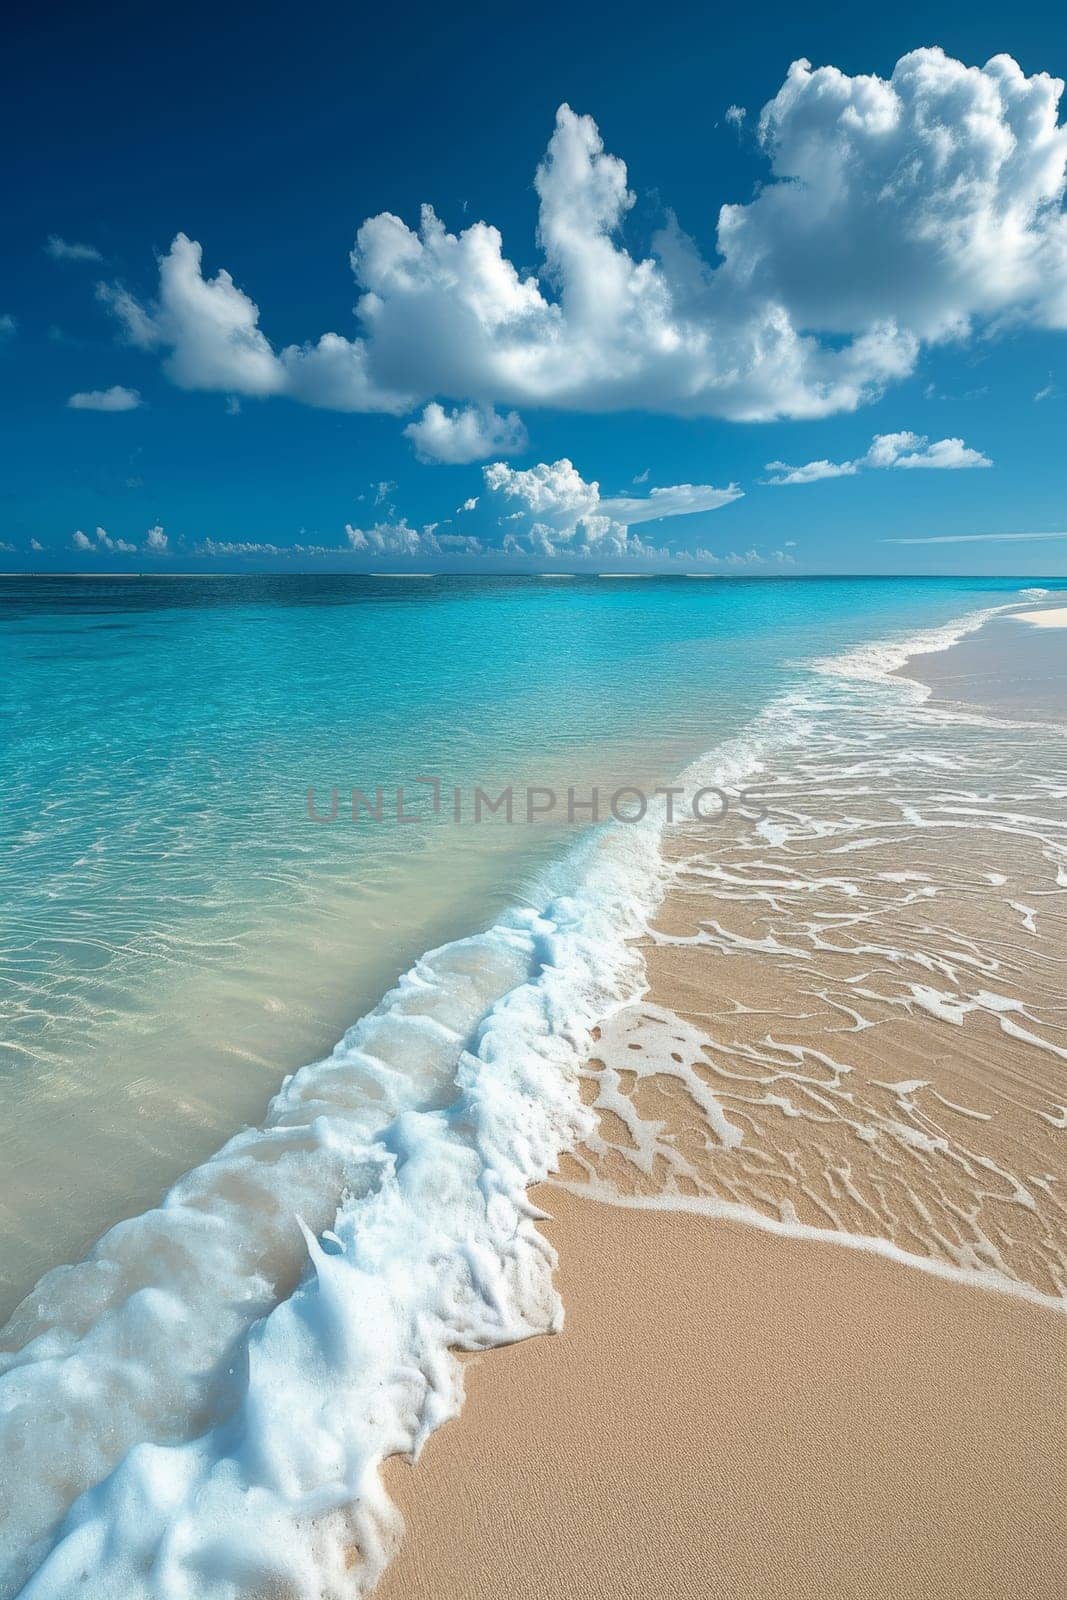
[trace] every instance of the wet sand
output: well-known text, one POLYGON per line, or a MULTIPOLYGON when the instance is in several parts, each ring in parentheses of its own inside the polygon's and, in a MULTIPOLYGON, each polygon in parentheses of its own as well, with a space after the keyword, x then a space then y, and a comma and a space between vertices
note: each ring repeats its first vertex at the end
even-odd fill
POLYGON ((1027 619, 1038 616, 1067 618, 1067 610, 1051 607, 992 619, 976 634, 969 635, 944 652, 914 658, 899 674, 927 685, 938 699, 1021 718, 1067 723, 1067 633, 1062 622, 1052 625, 1036 625, 1027 619))

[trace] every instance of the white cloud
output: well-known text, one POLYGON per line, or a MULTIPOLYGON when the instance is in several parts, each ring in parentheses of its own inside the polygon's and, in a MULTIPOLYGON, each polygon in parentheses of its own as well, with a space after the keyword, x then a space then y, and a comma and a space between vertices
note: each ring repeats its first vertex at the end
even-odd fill
MULTIPOLYGON (((451 551, 469 554, 483 553, 484 547, 481 540, 472 535, 448 534, 440 534, 436 541, 442 551, 451 551)), ((425 536, 429 537, 435 524, 423 530, 425 536)))
POLYGON ((205 538, 191 547, 193 555, 213 559, 263 557, 290 560, 294 559, 305 560, 337 559, 350 554, 350 548, 346 545, 322 545, 299 542, 283 545, 268 541, 224 540, 205 538))
POLYGON ((1061 540, 1067 539, 1067 532, 1023 532, 1019 533, 995 533, 902 537, 885 539, 880 542, 908 545, 923 544, 946 544, 982 542, 999 542, 1061 540))
POLYGON ((60 261, 98 262, 103 259, 100 251, 93 246, 77 242, 69 242, 56 235, 50 235, 44 247, 45 251, 53 260, 60 261))
POLYGON ((350 550, 362 554, 408 557, 427 554, 440 555, 442 546, 431 527, 421 530, 411 527, 405 517, 397 521, 379 522, 365 530, 346 523, 345 532, 350 550))
POLYGON ((780 461, 767 462, 766 469, 775 475, 766 481, 776 486, 812 483, 823 479, 855 475, 859 469, 856 462, 835 463, 826 459, 820 459, 809 462, 802 466, 794 467, 780 461))
POLYGON ((479 497, 468 497, 457 510, 457 514, 475 511, 479 502, 479 497))
POLYGON ((113 552, 124 553, 133 553, 137 550, 134 544, 120 538, 111 538, 103 528, 98 526, 95 531, 97 543, 100 548, 113 552))
POLYGON ((727 109, 725 113, 725 121, 736 128, 740 128, 744 121, 746 116, 746 108, 736 104, 731 104, 727 109))
POLYGON ((17 320, 12 314, 2 314, 0 317, 0 343, 15 336, 18 326, 17 320))
MULTIPOLYGON (((168 548, 168 538, 162 527, 157 525, 146 532, 142 547, 122 538, 111 536, 103 527, 97 526, 92 539, 81 530, 76 530, 72 536, 72 548, 82 552, 92 551, 125 554, 136 554, 139 548, 148 554, 163 554, 168 548)), ((38 550, 43 547, 31 540, 31 547, 38 550)))
POLYGON ((721 489, 708 485, 682 484, 668 487, 653 487, 647 496, 621 497, 601 499, 600 508, 603 513, 625 526, 677 516, 693 514, 718 509, 742 497, 743 492, 735 483, 721 489))
POLYGON ((195 555, 218 558, 257 556, 280 557, 288 558, 293 554, 294 546, 280 546, 270 542, 244 541, 218 541, 212 538, 206 538, 193 547, 195 555))
MULTIPOLYGON (((707 485, 682 485, 652 490, 648 496, 601 499, 598 482, 584 480, 569 459, 563 458, 553 463, 540 463, 530 469, 513 469, 503 462, 492 463, 482 470, 487 489, 507 502, 518 502, 524 527, 522 533, 510 532, 504 539, 504 549, 517 548, 523 542, 545 556, 558 554, 563 550, 605 550, 620 553, 641 548, 641 542, 627 531, 634 524, 719 508, 742 496, 736 484, 720 490, 707 485)), ((515 512, 504 519, 515 521, 515 512)))
POLYGON ((472 406, 447 410, 434 400, 425 407, 420 418, 403 429, 404 435, 412 441, 419 460, 430 463, 464 464, 496 455, 509 455, 525 450, 529 444, 526 430, 517 412, 512 411, 502 416, 489 407, 472 406))
POLYGON ((822 458, 796 467, 780 461, 768 462, 766 470, 773 474, 766 482, 776 486, 807 484, 829 478, 856 475, 861 469, 918 468, 941 470, 957 470, 992 467, 992 461, 980 452, 968 446, 959 437, 946 438, 930 443, 927 438, 907 431, 875 436, 866 454, 854 460, 837 463, 822 458))
POLYGON ((103 412, 123 412, 138 408, 142 402, 138 391, 119 385, 114 385, 108 389, 75 393, 67 400, 68 408, 103 412))
POLYGON ((350 258, 360 289, 361 339, 332 334, 277 354, 259 327, 259 309, 225 272, 204 280, 199 246, 180 233, 161 264, 158 302, 146 309, 121 289, 103 291, 136 342, 165 349, 167 371, 180 385, 259 395, 282 394, 334 409, 402 412, 442 397, 478 407, 543 405, 593 411, 636 409, 751 420, 818 417, 855 408, 913 370, 923 345, 1010 323, 1067 327, 1067 229, 1063 209, 1067 132, 1056 121, 1062 83, 1044 73, 1028 77, 1008 55, 969 68, 934 48, 902 56, 889 80, 796 62, 758 120, 758 135, 772 172, 752 201, 720 208, 716 260, 706 261, 673 220, 637 255, 621 239, 633 200, 623 162, 605 151, 595 122, 563 105, 534 183, 539 197, 540 275, 520 272, 504 254, 499 230, 483 221, 452 235, 428 206, 416 232, 389 212, 367 219, 350 258))
POLYGON ((30 550, 37 553, 43 552, 44 548, 43 544, 35 538, 30 538, 30 550))
POLYGON ((706 548, 699 548, 690 555, 675 556, 669 552, 650 552, 668 560, 689 565, 693 562, 713 567, 724 566, 733 569, 764 567, 772 561, 777 565, 795 565, 795 557, 783 550, 774 550, 769 558, 752 548, 743 553, 732 551, 721 555, 706 548))
POLYGON ((897 468, 917 468, 947 470, 960 470, 992 467, 992 461, 979 451, 969 447, 958 437, 947 438, 928 444, 924 437, 916 440, 913 436, 905 436, 911 438, 912 443, 903 447, 904 453, 898 454, 889 464, 897 468))
POLYGON ((79 529, 72 535, 72 546, 79 551, 105 551, 113 553, 134 553, 136 549, 135 545, 120 538, 112 538, 103 527, 98 526, 95 530, 95 542, 79 529))
POLYGON ((324 334, 315 345, 289 346, 278 355, 259 326, 259 309, 224 269, 208 280, 202 273, 202 246, 180 232, 159 264, 158 300, 147 308, 121 287, 100 283, 97 293, 122 323, 131 342, 143 348, 167 350, 163 368, 177 386, 258 397, 288 394, 311 405, 346 411, 410 409, 410 400, 376 390, 367 374, 365 347, 332 333, 324 334))
POLYGON ((1062 208, 1067 131, 1056 123, 1063 83, 1043 73, 1027 78, 1013 58, 999 54, 981 68, 968 67, 937 49, 920 49, 900 58, 889 81, 795 61, 780 92, 762 111, 759 135, 775 176, 750 205, 726 207, 720 217, 719 242, 729 270, 771 300, 786 304, 795 325, 845 336, 886 318, 921 341, 965 335, 974 322, 1010 315, 1046 327, 1067 322, 1067 235, 1062 208))

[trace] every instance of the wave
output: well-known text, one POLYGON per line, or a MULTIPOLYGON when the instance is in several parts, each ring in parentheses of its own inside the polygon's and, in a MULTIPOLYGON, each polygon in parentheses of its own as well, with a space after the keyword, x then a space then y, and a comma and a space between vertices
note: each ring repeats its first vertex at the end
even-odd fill
POLYGON ((157 1209, 112 1228, 84 1263, 50 1272, 11 1320, 0 1365, 0 1457, 7 1530, 0 1544, 0 1594, 101 1597, 341 1596, 374 1584, 398 1531, 376 1469, 392 1453, 416 1454, 425 1437, 461 1405, 461 1368, 452 1351, 498 1345, 560 1326, 562 1311, 551 1280, 553 1259, 525 1193, 592 1124, 578 1093, 578 1072, 594 1023, 641 988, 641 962, 628 941, 643 928, 663 877, 654 822, 595 836, 562 865, 537 908, 517 908, 485 933, 431 951, 324 1059, 286 1080, 261 1128, 244 1132, 176 1185, 157 1209))

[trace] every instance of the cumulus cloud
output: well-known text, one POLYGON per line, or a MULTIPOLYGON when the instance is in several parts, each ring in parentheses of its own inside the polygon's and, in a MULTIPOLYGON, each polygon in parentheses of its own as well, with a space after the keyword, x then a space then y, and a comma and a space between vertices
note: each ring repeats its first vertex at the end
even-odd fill
POLYGON ((795 61, 780 92, 762 111, 759 132, 775 177, 748 206, 727 206, 720 216, 719 243, 731 272, 749 277, 754 289, 787 305, 797 325, 845 336, 879 318, 888 318, 922 341, 965 335, 975 321, 1009 315, 1040 325, 1063 327, 1067 318, 1067 238, 1063 210, 1067 130, 1056 122, 1063 83, 1042 72, 1028 78, 1011 56, 997 55, 982 68, 968 67, 937 49, 919 49, 900 59, 889 81, 795 61))
POLYGON ((30 550, 37 553, 43 552, 44 548, 43 544, 35 538, 30 538, 30 550))
POLYGON ((487 489, 507 503, 515 503, 519 509, 506 515, 505 520, 524 524, 506 535, 503 548, 517 548, 523 543, 547 557, 565 550, 624 552, 641 548, 640 541, 627 530, 635 524, 716 509, 742 496, 736 484, 722 490, 706 485, 683 485, 652 489, 647 497, 601 498, 598 482, 584 480, 568 458, 551 463, 540 463, 530 469, 515 469, 500 461, 482 469, 487 489))
POLYGON ((501 416, 490 407, 469 406, 448 411, 435 400, 425 407, 419 419, 404 428, 404 435, 412 441, 418 458, 428 463, 465 464, 494 455, 510 455, 526 450, 528 443, 526 428, 515 410, 501 416))
MULTIPOLYGON (((890 446, 893 451, 892 459, 873 462, 875 465, 909 469, 913 468, 955 470, 992 467, 992 461, 979 451, 969 447, 958 437, 947 438, 928 444, 925 438, 909 434, 896 436, 900 442, 890 446)), ((881 443, 885 446, 886 436, 881 436, 881 443)))
POLYGON ((931 48, 903 56, 888 79, 796 62, 758 119, 758 137, 771 171, 753 200, 719 210, 715 258, 707 260, 673 220, 637 253, 623 241, 624 225, 634 203, 624 162, 606 151, 595 122, 563 105, 536 177, 541 258, 536 276, 513 265, 495 226, 481 220, 453 235, 429 206, 415 230, 390 212, 371 217, 360 227, 350 259, 359 287, 360 338, 325 333, 317 342, 276 352, 259 326, 259 309, 224 270, 206 280, 199 245, 180 233, 161 263, 158 299, 148 307, 114 286, 102 291, 136 343, 165 350, 167 371, 179 385, 263 396, 281 394, 336 409, 403 412, 448 397, 460 410, 425 413, 413 427, 416 447, 458 450, 482 432, 472 408, 547 406, 594 411, 637 409, 751 420, 818 417, 855 408, 913 370, 923 345, 1010 323, 1067 327, 1067 227, 1063 209, 1067 132, 1056 120, 1063 84, 1044 72, 1029 76, 1006 54, 973 68, 931 48))
MULTIPOLYGON (((139 547, 133 542, 111 536, 104 528, 97 526, 95 530, 95 538, 91 538, 81 530, 76 530, 72 536, 72 548, 82 552, 103 552, 126 554, 136 554, 139 547)), ((142 549, 150 554, 161 554, 167 550, 168 538, 161 526, 155 526, 146 533, 142 549)))
POLYGON ((72 409, 106 412, 123 412, 138 408, 142 403, 139 391, 119 385, 113 385, 110 389, 81 392, 70 395, 66 405, 72 409))
POLYGON ((100 251, 91 245, 78 242, 69 242, 56 235, 50 235, 44 247, 46 254, 52 259, 58 261, 98 262, 103 259, 100 251))
POLYGON ((95 540, 90 538, 81 530, 75 531, 72 537, 72 544, 75 549, 83 552, 92 551, 106 551, 114 553, 133 553, 136 549, 135 545, 120 538, 113 538, 99 525, 95 530, 95 540))
POLYGON ((480 541, 473 536, 453 535, 438 536, 436 532, 437 524, 431 524, 419 529, 412 527, 405 518, 378 523, 366 529, 346 524, 345 531, 349 551, 364 555, 408 558, 422 556, 440 556, 445 552, 478 553, 482 548, 480 541))
POLYGON ((967 446, 962 439, 955 437, 929 442, 926 437, 907 431, 875 435, 866 454, 852 461, 838 462, 820 459, 796 467, 780 461, 768 462, 766 470, 773 474, 766 482, 776 486, 808 484, 828 478, 856 475, 863 468, 884 468, 956 470, 992 467, 992 461, 979 451, 967 446))
POLYGON ((159 264, 158 299, 146 307, 121 286, 98 284, 97 294, 119 319, 129 340, 142 348, 165 350, 164 371, 181 388, 213 390, 262 398, 286 393, 311 405, 344 411, 405 411, 412 402, 375 387, 367 372, 365 346, 332 333, 323 334, 316 344, 292 345, 277 354, 259 326, 259 310, 254 301, 239 288, 228 271, 222 269, 212 278, 204 278, 201 245, 180 232, 159 264))

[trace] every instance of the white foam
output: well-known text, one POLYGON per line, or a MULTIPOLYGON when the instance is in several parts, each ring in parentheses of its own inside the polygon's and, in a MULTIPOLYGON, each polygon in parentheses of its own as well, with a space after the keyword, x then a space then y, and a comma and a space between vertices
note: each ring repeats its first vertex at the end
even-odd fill
POLYGON ((658 826, 653 822, 595 839, 570 866, 571 891, 512 914, 487 933, 428 954, 326 1060, 296 1073, 274 1100, 265 1127, 245 1132, 177 1185, 158 1209, 111 1230, 84 1265, 50 1273, 11 1324, 18 1347, 0 1360, 0 1496, 5 1508, 0 1593, 34 1600, 79 1594, 90 1600, 213 1600, 238 1594, 347 1597, 370 1584, 384 1566, 397 1530, 376 1469, 388 1454, 412 1452, 462 1401, 461 1369, 451 1351, 499 1344, 559 1326, 562 1312, 551 1280, 552 1252, 537 1232, 526 1191, 591 1124, 576 1088, 592 1025, 640 986, 641 960, 625 942, 639 932, 660 885, 658 826))
MULTIPOLYGON (((811 663, 813 670, 833 676, 877 682, 891 679, 915 657, 945 651, 998 615, 1011 610, 1011 602, 980 609, 934 628, 872 641, 832 657, 820 658, 811 663)), ((920 699, 927 699, 931 692, 928 686, 905 680, 920 699)))
POLYGON ((560 1187, 600 1202, 629 1209, 685 1212, 740 1222, 780 1236, 833 1245, 874 1255, 938 1278, 976 1288, 1003 1293, 1063 1314, 1067 1311, 1067 1301, 1012 1278, 987 1265, 968 1267, 907 1251, 888 1239, 834 1228, 823 1228, 799 1222, 789 1209, 779 1220, 752 1207, 703 1195, 688 1195, 676 1193, 623 1195, 601 1183, 581 1184, 565 1182, 560 1187))

